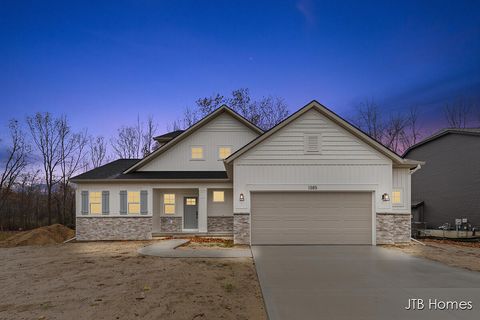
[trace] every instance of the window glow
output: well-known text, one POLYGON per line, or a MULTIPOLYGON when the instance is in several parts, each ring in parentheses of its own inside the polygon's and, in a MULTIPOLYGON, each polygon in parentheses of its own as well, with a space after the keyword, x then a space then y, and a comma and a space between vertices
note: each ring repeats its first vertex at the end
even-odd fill
POLYGON ((138 191, 134 191, 132 192, 128 192, 128 213, 131 214, 139 214, 140 212, 140 192, 138 191))
POLYGON ((224 191, 214 191, 213 194, 213 202, 224 202, 224 191))
POLYGON ((89 198, 90 214, 101 214, 102 207, 101 202, 101 192, 90 192, 89 194, 89 198))
POLYGON ((401 204, 402 202, 401 195, 401 191, 396 190, 398 191, 393 191, 392 194, 392 204, 401 204))
POLYGON ((175 212, 175 194, 164 194, 164 213, 167 214, 174 214, 175 212))
POLYGON ((186 205, 196 205, 196 198, 187 198, 186 201, 186 205))
POLYGON ((192 147, 191 150, 191 159, 202 159, 204 158, 203 151, 203 147, 192 147))
POLYGON ((231 155, 231 147, 220 147, 219 150, 219 159, 224 159, 231 155))

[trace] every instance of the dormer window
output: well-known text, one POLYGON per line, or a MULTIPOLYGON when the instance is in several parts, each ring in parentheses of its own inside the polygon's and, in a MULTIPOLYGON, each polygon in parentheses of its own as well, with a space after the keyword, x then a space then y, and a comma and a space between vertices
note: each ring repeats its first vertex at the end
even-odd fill
POLYGON ((191 149, 191 160, 203 160, 204 158, 204 148, 201 146, 192 146, 191 149))
POLYGON ((304 137, 304 151, 306 154, 315 153, 320 153, 321 149, 321 138, 320 134, 305 134, 304 137))
POLYGON ((218 148, 218 154, 219 160, 222 160, 226 158, 231 155, 232 148, 229 146, 222 146, 218 148))

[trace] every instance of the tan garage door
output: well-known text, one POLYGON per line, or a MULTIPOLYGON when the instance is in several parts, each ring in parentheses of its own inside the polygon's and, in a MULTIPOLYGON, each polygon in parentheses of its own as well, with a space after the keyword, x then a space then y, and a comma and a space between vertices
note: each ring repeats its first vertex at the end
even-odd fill
POLYGON ((360 192, 268 192, 252 193, 251 206, 251 220, 252 244, 372 244, 372 193, 360 192))

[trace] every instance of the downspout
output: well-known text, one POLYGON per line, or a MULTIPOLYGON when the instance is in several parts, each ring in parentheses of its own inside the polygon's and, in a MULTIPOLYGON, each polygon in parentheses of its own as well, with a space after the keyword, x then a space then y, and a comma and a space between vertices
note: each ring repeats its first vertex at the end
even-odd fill
POLYGON ((419 164, 412 170, 410 170, 410 175, 414 174, 415 172, 421 169, 421 165, 419 164))

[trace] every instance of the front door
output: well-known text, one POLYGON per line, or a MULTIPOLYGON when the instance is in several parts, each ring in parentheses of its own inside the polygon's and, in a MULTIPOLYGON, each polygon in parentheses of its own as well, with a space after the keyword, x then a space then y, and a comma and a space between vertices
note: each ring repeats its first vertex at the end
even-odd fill
POLYGON ((184 229, 198 229, 198 198, 196 197, 185 197, 184 200, 184 229))

